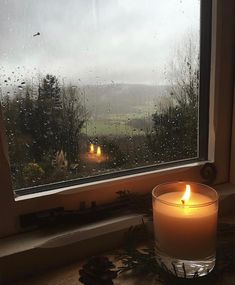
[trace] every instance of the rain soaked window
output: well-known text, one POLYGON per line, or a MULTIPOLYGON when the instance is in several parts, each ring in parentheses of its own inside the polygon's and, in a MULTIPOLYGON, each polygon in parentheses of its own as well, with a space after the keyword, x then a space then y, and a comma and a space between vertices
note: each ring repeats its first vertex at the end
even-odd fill
POLYGON ((10 156, 13 190, 58 182, 91 177, 170 162, 198 157, 198 117, 199 69, 200 0, 151 0, 147 1, 137 0, 66 0, 31 1, 21 0, 1 0, 0 19, 0 92, 10 156))

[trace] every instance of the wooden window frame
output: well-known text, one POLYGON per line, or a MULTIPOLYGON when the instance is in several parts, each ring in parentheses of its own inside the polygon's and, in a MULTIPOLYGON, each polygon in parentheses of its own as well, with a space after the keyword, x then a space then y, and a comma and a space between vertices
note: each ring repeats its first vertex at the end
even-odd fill
MULTIPOLYGON (((234 60, 235 56, 234 41, 235 30, 233 20, 235 17, 235 9, 233 1, 212 0, 212 36, 211 61, 210 96, 208 154, 208 161, 201 161, 188 164, 182 164, 177 166, 121 177, 80 185, 76 185, 40 193, 22 196, 15 199, 12 189, 11 183, 10 170, 2 113, 0 111, 0 179, 1 183, 0 196, 0 237, 14 234, 20 231, 18 219, 20 215, 36 211, 39 211, 62 206, 66 209, 78 209, 80 202, 85 201, 88 206, 95 200, 98 205, 108 203, 115 199, 117 191, 125 189, 137 192, 146 193, 152 190, 154 186, 162 182, 173 180, 188 180, 204 182, 200 174, 200 170, 205 163, 209 161, 214 163, 217 170, 217 175, 215 184, 219 184, 229 182, 231 177, 230 166, 230 153, 231 139, 233 99, 234 91, 234 60)), ((233 147, 232 152, 235 157, 235 150, 233 147)), ((234 173, 234 164, 232 168, 234 173)), ((235 133, 233 139, 235 141, 235 133)), ((235 125, 235 118, 233 122, 235 125)))

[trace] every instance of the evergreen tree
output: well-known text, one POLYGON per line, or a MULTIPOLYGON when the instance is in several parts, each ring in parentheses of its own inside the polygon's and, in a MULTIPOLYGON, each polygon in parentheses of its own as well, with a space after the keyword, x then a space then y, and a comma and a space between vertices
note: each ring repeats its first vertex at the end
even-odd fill
POLYGON ((53 167, 53 161, 57 153, 63 153, 66 160, 63 168, 66 172, 72 163, 77 163, 79 156, 79 146, 82 127, 87 117, 87 113, 80 100, 81 96, 79 89, 71 86, 60 88, 58 79, 52 75, 47 75, 39 84, 36 96, 33 95, 33 86, 26 85, 26 87, 17 91, 14 97, 7 94, 3 97, 2 102, 9 147, 9 152, 13 177, 14 188, 21 188, 37 184, 42 179, 48 179, 49 172, 52 177, 55 170, 53 167), (40 179, 37 179, 37 171, 41 173, 40 179), (47 177, 41 174, 47 171, 47 177), (27 180, 25 177, 27 172, 27 180), (32 176, 30 173, 32 169, 32 176))
POLYGON ((27 84, 25 91, 25 96, 18 98, 19 112, 19 118, 18 116, 19 122, 19 128, 21 132, 22 133, 31 135, 34 128, 33 124, 34 119, 33 114, 34 116, 34 106, 31 94, 31 89, 27 84))
POLYGON ((37 119, 34 121, 33 144, 33 150, 36 161, 40 161, 46 156, 53 156, 59 148, 58 135, 60 129, 60 125, 62 121, 61 90, 59 86, 59 82, 56 76, 51 75, 47 74, 43 79, 41 83, 38 88, 38 97, 36 103, 35 113, 34 114, 37 119))

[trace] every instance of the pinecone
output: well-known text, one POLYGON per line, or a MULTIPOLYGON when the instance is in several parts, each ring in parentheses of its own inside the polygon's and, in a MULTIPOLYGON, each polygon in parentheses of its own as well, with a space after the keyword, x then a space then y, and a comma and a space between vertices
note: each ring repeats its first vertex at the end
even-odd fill
POLYGON ((112 279, 113 279, 117 277, 117 272, 109 269, 115 268, 115 267, 111 261, 106 257, 100 256, 96 256, 98 257, 93 257, 89 259, 87 263, 83 265, 82 269, 79 272, 80 276, 79 281, 86 285, 112 285, 113 283, 112 279))

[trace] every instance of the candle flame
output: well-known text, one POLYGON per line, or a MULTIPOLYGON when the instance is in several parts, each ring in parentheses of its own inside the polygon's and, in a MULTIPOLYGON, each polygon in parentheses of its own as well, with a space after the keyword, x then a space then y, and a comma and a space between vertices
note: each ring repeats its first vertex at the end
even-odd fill
POLYGON ((99 158, 101 155, 101 147, 99 145, 97 148, 97 153, 96 153, 99 158))
POLYGON ((90 144, 90 153, 93 154, 94 152, 94 145, 92 144, 90 144))
POLYGON ((189 186, 187 183, 185 192, 181 200, 182 204, 186 204, 184 203, 186 202, 190 199, 191 189, 190 184, 189 186))

